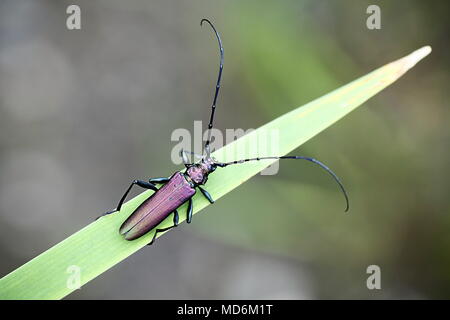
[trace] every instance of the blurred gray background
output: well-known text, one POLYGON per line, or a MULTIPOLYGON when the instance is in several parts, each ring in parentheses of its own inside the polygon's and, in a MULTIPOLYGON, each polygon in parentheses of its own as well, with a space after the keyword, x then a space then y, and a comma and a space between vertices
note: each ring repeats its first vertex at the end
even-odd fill
POLYGON ((375 1, 382 9, 382 29, 374 31, 366 29, 366 7, 374 1, 117 1, 83 1, 3 0, 0 4, 0 226, 0 273, 1 277, 88 224, 101 213, 114 207, 131 179, 170 175, 177 167, 170 162, 171 134, 175 128, 193 129, 193 120, 207 121, 218 63, 217 44, 210 31, 199 27, 200 18, 211 18, 220 32, 225 46, 225 68, 217 112, 217 128, 254 128, 424 45, 431 45, 434 52, 399 81, 293 153, 320 158, 341 176, 350 194, 352 205, 349 215, 342 214, 342 199, 337 188, 321 171, 302 163, 283 163, 277 176, 258 176, 195 216, 193 225, 184 224, 149 248, 143 249, 70 295, 68 299, 167 299, 225 298, 246 299, 273 298, 298 299, 329 298, 450 298, 450 261, 449 144, 448 1, 375 1), (366 267, 374 263, 382 267, 382 291, 366 289, 366 267), (78 4, 81 8, 82 30, 66 30, 67 5, 78 4))

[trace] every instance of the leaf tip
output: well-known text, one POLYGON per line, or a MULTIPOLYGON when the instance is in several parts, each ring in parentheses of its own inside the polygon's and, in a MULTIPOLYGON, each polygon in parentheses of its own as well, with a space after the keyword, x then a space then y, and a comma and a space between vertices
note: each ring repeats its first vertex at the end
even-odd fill
POLYGON ((421 60, 431 53, 432 50, 431 46, 425 46, 413 52, 404 58, 405 60, 405 64, 404 66, 405 72, 413 67, 421 60))

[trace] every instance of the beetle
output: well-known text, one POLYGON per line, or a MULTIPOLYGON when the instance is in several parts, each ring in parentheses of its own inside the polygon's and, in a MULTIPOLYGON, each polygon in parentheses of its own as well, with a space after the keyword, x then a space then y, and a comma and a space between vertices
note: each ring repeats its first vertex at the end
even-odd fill
POLYGON ((346 203, 346 212, 349 208, 349 201, 347 193, 343 185, 334 172, 321 162, 313 158, 301 156, 275 156, 251 158, 228 162, 220 162, 211 157, 210 144, 217 99, 219 93, 223 68, 224 56, 224 50, 220 36, 213 24, 207 19, 202 19, 200 25, 202 26, 204 22, 208 23, 212 29, 219 44, 220 56, 220 64, 208 127, 208 134, 202 155, 196 155, 201 159, 195 163, 190 163, 187 154, 195 154, 182 149, 181 154, 185 168, 184 172, 178 171, 168 178, 152 178, 146 181, 134 179, 121 198, 116 209, 107 212, 99 217, 120 211, 123 204, 132 187, 136 185, 145 189, 156 191, 134 210, 134 211, 121 225, 119 232, 127 240, 134 240, 156 228, 154 235, 149 245, 153 244, 158 233, 166 231, 177 226, 179 222, 179 214, 177 210, 183 203, 188 202, 186 221, 191 224, 193 211, 193 204, 192 197, 196 194, 197 188, 210 203, 214 203, 212 196, 202 186, 206 184, 209 175, 218 168, 222 168, 232 165, 253 161, 287 159, 298 159, 310 161, 328 172, 337 183, 344 195, 346 203), (173 213, 173 225, 165 228, 158 228, 159 224, 173 213), (161 184, 163 186, 158 189, 157 184, 161 184))

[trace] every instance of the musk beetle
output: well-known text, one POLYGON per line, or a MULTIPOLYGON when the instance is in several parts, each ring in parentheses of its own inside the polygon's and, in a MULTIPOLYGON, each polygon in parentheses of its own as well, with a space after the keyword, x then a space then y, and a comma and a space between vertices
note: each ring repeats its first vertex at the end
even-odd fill
POLYGON ((134 179, 120 200, 116 209, 105 213, 99 217, 120 211, 127 196, 134 185, 156 192, 143 202, 125 221, 120 228, 120 232, 126 240, 134 240, 156 228, 154 235, 150 244, 154 242, 158 233, 166 231, 178 225, 179 219, 179 214, 177 210, 183 203, 188 202, 186 223, 192 222, 193 206, 192 198, 198 189, 210 203, 214 202, 213 198, 202 186, 206 184, 209 175, 218 168, 223 168, 232 165, 252 161, 258 161, 270 159, 299 159, 313 162, 329 173, 338 184, 345 197, 346 203, 346 212, 350 208, 347 194, 341 182, 332 170, 316 159, 302 156, 276 156, 251 158, 222 163, 211 157, 210 152, 211 131, 215 114, 217 98, 219 92, 223 68, 224 52, 221 39, 213 24, 208 19, 202 19, 200 25, 205 22, 209 24, 214 32, 218 42, 220 51, 220 64, 208 127, 208 134, 202 155, 196 155, 201 159, 195 163, 190 163, 187 154, 195 154, 188 151, 182 151, 181 154, 186 170, 177 172, 168 178, 153 178, 146 181, 134 179), (173 225, 166 228, 158 228, 159 223, 173 213, 173 225), (157 184, 161 184, 163 186, 158 189, 157 184))

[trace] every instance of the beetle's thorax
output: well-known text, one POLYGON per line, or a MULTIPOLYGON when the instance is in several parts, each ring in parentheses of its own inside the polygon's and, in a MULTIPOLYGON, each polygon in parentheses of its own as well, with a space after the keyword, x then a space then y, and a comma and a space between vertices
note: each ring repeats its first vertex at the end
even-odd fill
POLYGON ((186 171, 186 175, 197 185, 202 185, 206 183, 208 178, 208 175, 215 170, 216 166, 216 165, 213 159, 209 158, 204 158, 199 162, 195 164, 188 166, 186 171))

